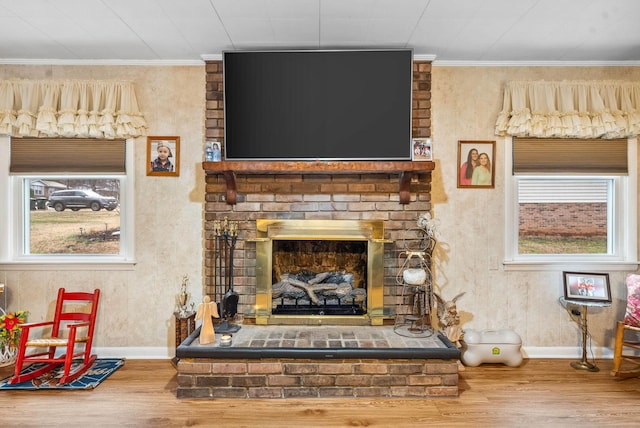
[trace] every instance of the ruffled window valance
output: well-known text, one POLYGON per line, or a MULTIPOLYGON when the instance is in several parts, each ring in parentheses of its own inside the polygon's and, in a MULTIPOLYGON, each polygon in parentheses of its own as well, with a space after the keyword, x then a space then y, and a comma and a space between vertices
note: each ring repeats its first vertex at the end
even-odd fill
POLYGON ((58 137, 103 138, 107 139, 136 137, 146 135, 146 123, 138 107, 133 83, 120 81, 70 80, 59 81, 45 80, 0 80, 0 134, 21 137, 58 137))
POLYGON ((550 138, 626 138, 640 135, 640 83, 617 81, 535 81, 531 82, 513 81, 505 84, 503 106, 496 122, 495 134, 501 136, 509 135, 523 137, 550 138))

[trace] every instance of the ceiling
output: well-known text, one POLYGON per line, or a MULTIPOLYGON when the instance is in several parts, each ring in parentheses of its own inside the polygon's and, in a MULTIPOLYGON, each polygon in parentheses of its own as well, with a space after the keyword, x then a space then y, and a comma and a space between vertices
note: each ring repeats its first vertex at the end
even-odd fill
POLYGON ((188 63, 218 56, 225 50, 270 49, 413 48, 415 56, 442 61, 475 63, 496 62, 620 63, 640 65, 640 1, 636 0, 20 0, 0 0, 0 63, 63 62, 165 62, 188 63))

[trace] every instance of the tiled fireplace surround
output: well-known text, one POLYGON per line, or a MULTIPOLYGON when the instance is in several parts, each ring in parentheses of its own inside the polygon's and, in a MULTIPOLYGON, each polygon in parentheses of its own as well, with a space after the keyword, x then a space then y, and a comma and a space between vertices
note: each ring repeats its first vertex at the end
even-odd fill
MULTIPOLYGON (((205 293, 214 296, 214 220, 230 219, 238 222, 238 241, 234 257, 234 289, 240 296, 236 321, 249 325, 255 323, 256 260, 256 219, 379 220, 384 222, 385 238, 391 242, 384 245, 384 313, 388 323, 392 322, 399 299, 399 289, 395 277, 399 266, 400 238, 407 229, 415 226, 418 216, 430 210, 431 171, 414 174, 410 184, 410 200, 402 204, 398 195, 399 177, 396 172, 372 172, 306 173, 302 171, 280 171, 276 174, 264 173, 237 174, 233 185, 238 197, 235 204, 227 204, 228 184, 222 174, 208 171, 206 177, 204 236, 205 256, 205 293)), ((219 358, 181 358, 178 364, 179 381, 178 396, 187 398, 224 397, 293 397, 342 395, 353 396, 457 396, 457 361, 449 359, 335 359, 318 361, 314 359, 272 359, 238 358, 219 358)), ((207 83, 206 140, 224 140, 222 61, 211 61, 206 64, 207 83)), ((430 137, 430 107, 431 63, 415 61, 414 66, 413 108, 412 137, 430 137)))

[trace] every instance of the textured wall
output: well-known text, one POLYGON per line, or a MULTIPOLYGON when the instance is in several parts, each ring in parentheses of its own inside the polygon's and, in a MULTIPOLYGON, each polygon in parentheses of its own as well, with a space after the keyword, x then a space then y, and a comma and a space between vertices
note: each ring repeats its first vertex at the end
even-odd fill
MULTIPOLYGON (((577 354, 581 342, 579 329, 557 300, 563 294, 562 269, 551 270, 505 271, 501 264, 504 254, 505 228, 504 161, 505 157, 504 140, 494 136, 495 121, 502 106, 503 84, 510 80, 624 80, 637 81, 640 77, 640 67, 534 67, 528 66, 480 67, 447 67, 434 65, 432 69, 432 134, 436 161, 431 192, 433 212, 441 221, 442 235, 439 248, 440 256, 437 260, 436 283, 443 296, 449 300, 464 290, 465 295, 458 299, 457 306, 461 314, 463 328, 483 329, 508 327, 513 329, 523 337, 523 347, 565 347, 565 351, 573 350, 577 354), (457 145, 459 140, 495 140, 497 144, 495 165, 496 171, 496 189, 458 189, 456 179, 457 145)), ((612 307, 589 309, 589 326, 593 347, 612 346, 615 321, 622 318, 626 301, 625 272, 611 271, 610 276, 614 302, 612 307)))
POLYGON ((176 294, 180 291, 181 277, 187 273, 191 279, 190 291, 199 302, 202 295, 202 208, 204 200, 204 174, 202 170, 204 131, 204 66, 162 67, 158 66, 0 66, 0 78, 57 79, 126 79, 134 82, 140 108, 149 124, 148 136, 181 136, 181 165, 179 177, 160 177, 146 176, 146 137, 135 138, 135 242, 137 263, 131 270, 65 270, 54 266, 46 270, 7 270, 0 268, 0 281, 4 281, 9 289, 9 308, 30 310, 29 321, 39 321, 46 317, 58 287, 63 286, 69 289, 91 289, 99 286, 102 290, 97 339, 94 343, 96 347, 154 347, 172 350, 174 346, 173 314, 176 294))
MULTIPOLYGON (((558 302, 562 289, 561 271, 504 271, 498 262, 503 258, 504 234, 504 143, 493 135, 495 120, 502 105, 502 88, 505 80, 546 79, 640 80, 640 67, 450 67, 433 65, 431 73, 431 127, 436 163, 431 185, 431 210, 441 223, 441 240, 436 252, 436 282, 442 295, 450 299, 463 290, 467 293, 457 301, 465 328, 512 327, 523 337, 523 347, 565 347, 577 351, 581 333, 558 302), (457 140, 497 140, 496 189, 458 189, 456 184, 457 140)), ((88 289, 97 285, 103 289, 103 303, 98 322, 97 347, 146 347, 172 350, 174 346, 173 310, 182 275, 187 274, 192 278, 190 289, 198 302, 203 293, 203 209, 205 194, 205 176, 202 170, 202 145, 205 140, 205 66, 64 66, 0 65, 0 78, 26 78, 131 79, 135 82, 140 106, 149 124, 149 135, 177 135, 181 136, 182 160, 180 178, 145 176, 146 150, 144 138, 136 140, 136 251, 138 263, 131 271, 64 271, 59 269, 35 270, 0 267, 0 281, 7 283, 9 309, 29 309, 33 321, 43 319, 58 287, 88 289)), ((626 296, 623 283, 625 272, 610 272, 614 305, 610 308, 590 310, 589 325, 594 347, 611 346, 615 320, 622 318, 626 296)), ((272 204, 268 201, 249 201, 241 215, 245 218, 253 217, 256 204, 272 204)), ((133 351, 138 355, 153 355, 153 349, 133 351)), ((362 203, 375 208, 380 202, 370 200, 362 203)))

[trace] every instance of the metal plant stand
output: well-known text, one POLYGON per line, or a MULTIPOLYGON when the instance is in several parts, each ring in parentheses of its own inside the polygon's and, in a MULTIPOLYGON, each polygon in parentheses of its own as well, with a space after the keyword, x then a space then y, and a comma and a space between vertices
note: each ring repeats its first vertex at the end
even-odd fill
POLYGON ((584 370, 592 372, 598 372, 599 368, 595 364, 588 361, 587 356, 588 327, 587 320, 588 307, 607 307, 611 306, 611 302, 603 302, 595 301, 593 302, 573 300, 561 298, 561 302, 581 306, 580 317, 580 324, 582 339, 582 353, 580 361, 575 361, 570 363, 571 367, 578 370, 584 370))
POLYGON ((396 306, 396 312, 394 330, 397 334, 408 337, 429 337, 435 333, 431 325, 431 315, 433 304, 433 290, 431 266, 431 258, 436 242, 432 237, 426 237, 418 241, 417 249, 408 249, 409 245, 404 244, 405 248, 400 254, 404 261, 397 274, 396 281, 402 288, 399 305, 396 306))

